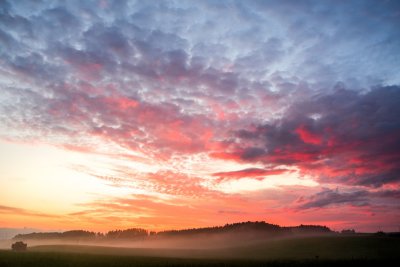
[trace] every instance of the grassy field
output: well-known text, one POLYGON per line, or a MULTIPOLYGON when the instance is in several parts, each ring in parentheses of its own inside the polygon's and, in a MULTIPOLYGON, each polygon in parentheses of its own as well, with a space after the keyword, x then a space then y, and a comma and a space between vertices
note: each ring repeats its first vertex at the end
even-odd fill
POLYGON ((228 249, 196 250, 168 249, 142 249, 88 246, 43 246, 31 247, 28 252, 19 253, 8 251, 0 251, 0 267, 37 266, 122 266, 142 266, 146 267, 157 266, 294 266, 398 266, 400 262, 400 238, 374 237, 315 237, 309 238, 278 240, 244 246, 240 246, 228 249))

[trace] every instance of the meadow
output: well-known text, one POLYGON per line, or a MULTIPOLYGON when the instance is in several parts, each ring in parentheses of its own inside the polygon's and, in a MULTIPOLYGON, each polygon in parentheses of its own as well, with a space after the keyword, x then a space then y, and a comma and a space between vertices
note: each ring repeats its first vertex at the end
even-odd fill
POLYGON ((363 236, 352 237, 333 236, 329 237, 317 237, 271 240, 240 246, 234 246, 216 249, 179 249, 157 248, 132 248, 76 245, 51 245, 31 247, 25 252, 0 251, 0 266, 9 267, 28 266, 32 267, 41 266, 113 266, 117 267, 128 266, 141 266, 145 267, 160 266, 297 266, 398 266, 400 259, 400 239, 389 237, 363 236))

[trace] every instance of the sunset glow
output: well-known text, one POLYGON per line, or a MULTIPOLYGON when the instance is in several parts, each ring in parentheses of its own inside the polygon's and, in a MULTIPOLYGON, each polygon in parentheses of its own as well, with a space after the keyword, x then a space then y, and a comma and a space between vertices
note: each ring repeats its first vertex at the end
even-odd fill
POLYGON ((100 231, 138 227, 155 231, 219 225, 244 221, 265 221, 279 225, 320 224, 338 230, 351 228, 360 231, 398 231, 400 224, 400 8, 399 1, 93 1, 0 1, 0 227, 100 231))

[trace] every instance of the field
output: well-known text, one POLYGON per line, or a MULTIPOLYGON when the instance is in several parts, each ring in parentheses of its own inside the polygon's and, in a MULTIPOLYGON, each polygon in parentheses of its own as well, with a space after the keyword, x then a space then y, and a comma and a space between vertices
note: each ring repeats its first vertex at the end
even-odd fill
POLYGON ((110 247, 92 246, 80 246, 62 245, 42 246, 30 247, 29 251, 20 253, 8 251, 0 251, 0 266, 9 267, 28 266, 32 267, 41 266, 113 266, 117 267, 128 266, 236 266, 363 266, 397 266, 400 261, 400 238, 370 237, 316 237, 278 240, 258 243, 250 245, 219 249, 143 249, 110 247))

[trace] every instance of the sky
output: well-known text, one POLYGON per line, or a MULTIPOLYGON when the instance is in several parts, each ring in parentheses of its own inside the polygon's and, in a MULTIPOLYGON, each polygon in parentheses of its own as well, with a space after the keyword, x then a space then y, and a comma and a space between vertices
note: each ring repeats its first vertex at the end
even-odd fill
POLYGON ((221 225, 228 223, 260 220, 282 225, 321 224, 335 230, 352 229, 359 231, 399 231, 400 220, 400 2, 387 0, 259 1, 95 1, 3 1, 0 7, 0 227, 31 227, 39 229, 85 229, 99 231, 137 227, 153 230, 176 229, 221 225))

